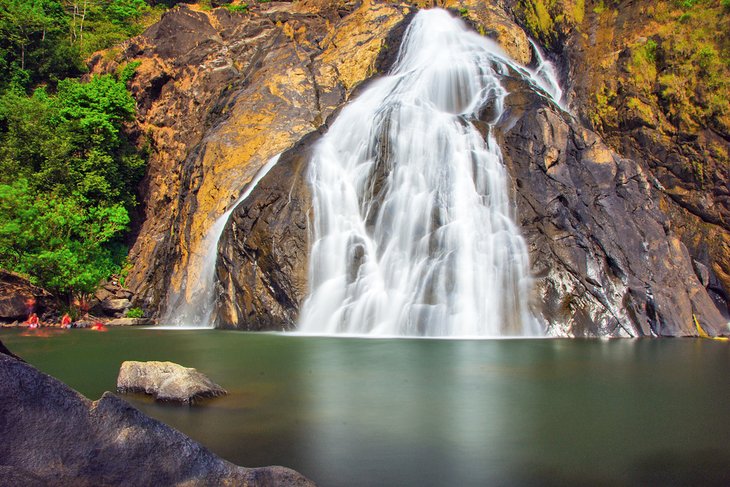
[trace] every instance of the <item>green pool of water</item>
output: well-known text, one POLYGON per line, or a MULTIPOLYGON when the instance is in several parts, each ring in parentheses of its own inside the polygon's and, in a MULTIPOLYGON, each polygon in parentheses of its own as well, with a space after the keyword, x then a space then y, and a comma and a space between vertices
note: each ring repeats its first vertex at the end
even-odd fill
POLYGON ((0 337, 8 347, 31 363, 95 400, 106 390, 113 390, 120 363, 125 360, 168 360, 199 369, 229 390, 230 394, 192 408, 158 405, 141 396, 124 396, 136 407, 193 437, 224 458, 243 466, 285 465, 299 470, 322 486, 611 485, 730 485, 730 344, 704 340, 434 340, 330 338, 202 330, 113 329, 105 333, 82 330, 30 332, 2 331, 0 337))

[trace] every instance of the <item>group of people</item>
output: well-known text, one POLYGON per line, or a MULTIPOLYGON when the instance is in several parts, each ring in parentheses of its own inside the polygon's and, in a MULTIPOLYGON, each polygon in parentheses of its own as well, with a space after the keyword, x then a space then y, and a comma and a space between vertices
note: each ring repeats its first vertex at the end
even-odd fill
MULTIPOLYGON (((35 312, 32 312, 24 323, 28 328, 33 329, 39 328, 43 326, 57 327, 63 329, 67 329, 79 327, 86 327, 84 326, 80 326, 80 323, 74 322, 71 318, 68 313, 65 313, 58 324, 43 324, 35 312)), ((104 330, 104 324, 98 321, 96 321, 91 324, 90 329, 99 331, 104 330)))
MULTIPOLYGON (((62 317, 59 324, 43 325, 46 326, 56 326, 65 329, 75 327, 75 324, 67 312, 62 317)), ((42 324, 38 316, 35 312, 32 312, 24 323, 31 329, 39 328, 42 324)))

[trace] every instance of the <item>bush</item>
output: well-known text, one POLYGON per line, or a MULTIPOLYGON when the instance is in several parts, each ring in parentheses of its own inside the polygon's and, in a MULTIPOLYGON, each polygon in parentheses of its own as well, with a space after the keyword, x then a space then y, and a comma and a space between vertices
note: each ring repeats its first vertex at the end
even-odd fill
POLYGON ((141 308, 137 307, 133 307, 128 309, 125 316, 129 318, 140 318, 144 317, 144 312, 141 308))
POLYGON ((234 5, 230 4, 224 5, 225 6, 223 7, 232 12, 247 13, 249 9, 249 5, 247 3, 243 3, 243 4, 234 5))

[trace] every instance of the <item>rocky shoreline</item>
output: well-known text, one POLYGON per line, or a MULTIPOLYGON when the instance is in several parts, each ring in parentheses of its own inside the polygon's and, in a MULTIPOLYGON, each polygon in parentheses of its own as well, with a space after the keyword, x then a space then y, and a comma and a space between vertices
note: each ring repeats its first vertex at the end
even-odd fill
POLYGON ((139 486, 174 485, 200 486, 205 485, 292 486, 302 487, 313 486, 313 482, 297 472, 280 466, 249 468, 239 467, 218 457, 201 445, 178 431, 147 416, 114 394, 107 392, 97 401, 91 401, 56 379, 39 371, 12 354, 0 343, 0 390, 4 399, 0 403, 0 487, 21 485, 44 486, 60 485, 95 486, 135 485, 139 486))

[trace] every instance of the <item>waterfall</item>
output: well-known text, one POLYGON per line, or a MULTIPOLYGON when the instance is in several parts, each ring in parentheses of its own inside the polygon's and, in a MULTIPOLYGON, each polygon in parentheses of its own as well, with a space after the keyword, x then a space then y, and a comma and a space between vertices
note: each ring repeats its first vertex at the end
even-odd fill
POLYGON ((530 39, 530 44, 534 52, 537 59, 537 64, 534 70, 530 70, 533 79, 545 92, 549 94, 559 107, 565 110, 563 104, 563 91, 559 83, 556 69, 553 63, 546 59, 537 45, 530 39))
POLYGON ((314 214, 309 276, 310 293, 303 306, 298 329, 304 333, 428 336, 512 336, 541 335, 540 326, 527 307, 531 288, 528 251, 513 218, 506 171, 492 128, 503 113, 503 101, 507 93, 499 81, 511 68, 540 86, 531 72, 511 61, 496 44, 472 31, 442 9, 419 11, 407 31, 392 73, 376 80, 343 110, 315 149, 310 169, 314 214), (478 117, 491 119, 487 124, 475 124, 478 117))
POLYGON ((217 219, 209 229, 201 242, 190 263, 186 269, 186 280, 181 288, 187 292, 168 295, 166 312, 160 321, 165 324, 176 326, 213 327, 213 314, 215 307, 215 273, 218 244, 228 219, 237 206, 249 196, 258 183, 278 161, 280 154, 271 158, 257 173, 230 208, 217 219), (199 269, 190 269, 196 263, 199 269), (190 280, 189 278, 196 275, 198 279, 190 280))

